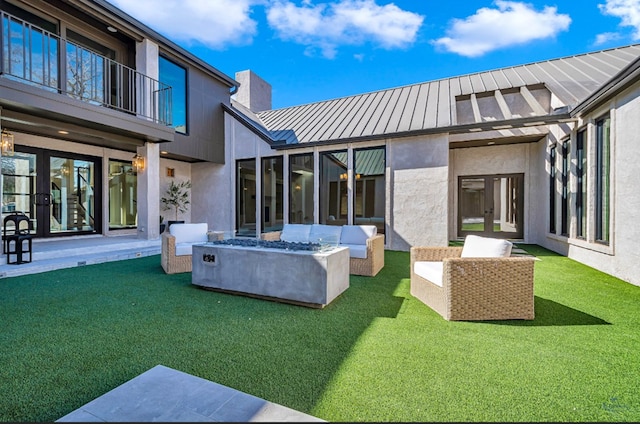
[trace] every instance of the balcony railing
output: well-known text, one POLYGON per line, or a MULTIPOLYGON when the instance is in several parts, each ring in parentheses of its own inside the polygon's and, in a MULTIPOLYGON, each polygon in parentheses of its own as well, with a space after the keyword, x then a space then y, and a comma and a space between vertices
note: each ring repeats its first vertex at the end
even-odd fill
POLYGON ((4 76, 37 86, 50 91, 62 93, 83 101, 115 109, 142 117, 164 125, 172 126, 172 90, 170 86, 147 76, 135 70, 2 11, 1 10, 0 37, 2 46, 0 62, 0 73, 4 76))

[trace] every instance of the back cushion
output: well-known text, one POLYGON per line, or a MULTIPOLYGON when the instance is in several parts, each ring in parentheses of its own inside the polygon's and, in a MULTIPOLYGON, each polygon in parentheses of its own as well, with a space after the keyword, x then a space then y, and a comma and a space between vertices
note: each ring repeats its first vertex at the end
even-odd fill
POLYGON ((339 245, 342 230, 342 226, 338 226, 321 224, 312 224, 309 239, 310 242, 314 243, 327 244, 335 246, 339 245))
POLYGON ((508 257, 511 255, 512 243, 507 240, 489 238, 472 235, 468 235, 465 239, 462 252, 460 257, 508 257))
POLYGON ((285 224, 281 233, 280 238, 281 240, 289 242, 296 242, 305 243, 309 242, 309 237, 311 226, 303 224, 285 224))
POLYGON ((342 232, 340 242, 340 244, 361 245, 365 245, 367 239, 377 234, 377 227, 374 225, 344 225, 342 228, 342 232))
POLYGON ((176 237, 175 243, 195 242, 207 242, 208 240, 207 234, 208 228, 207 223, 185 223, 183 224, 172 224, 169 228, 170 234, 176 237))

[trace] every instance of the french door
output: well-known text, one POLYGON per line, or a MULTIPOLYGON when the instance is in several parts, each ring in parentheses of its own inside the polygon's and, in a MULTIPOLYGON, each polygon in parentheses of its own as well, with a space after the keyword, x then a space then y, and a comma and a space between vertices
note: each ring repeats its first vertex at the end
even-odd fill
POLYGON ((37 237, 43 237, 100 233, 102 205, 101 198, 101 158, 19 146, 13 156, 2 156, 2 218, 14 211, 22 212, 29 216, 32 224, 32 233, 37 237))
POLYGON ((458 178, 458 236, 463 237, 470 234, 499 238, 523 238, 524 174, 510 174, 508 175, 496 175, 462 176, 458 178))

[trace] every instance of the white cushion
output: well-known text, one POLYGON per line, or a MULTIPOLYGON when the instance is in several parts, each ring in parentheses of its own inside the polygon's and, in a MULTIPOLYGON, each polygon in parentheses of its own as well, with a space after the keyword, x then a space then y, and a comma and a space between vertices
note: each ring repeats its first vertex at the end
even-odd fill
POLYGON ((311 225, 299 224, 285 224, 281 233, 280 238, 283 241, 291 242, 308 243, 311 229, 311 225))
POLYGON ((337 246, 339 244, 342 230, 342 226, 338 226, 321 224, 312 224, 310 233, 309 238, 309 242, 313 243, 317 243, 326 244, 337 246))
POLYGON ((443 286, 442 278, 443 272, 443 262, 419 261, 414 262, 414 273, 419 276, 441 287, 443 286))
POLYGON ((178 256, 192 255, 192 249, 193 245, 198 243, 177 243, 175 247, 175 255, 178 256))
POLYGON ((511 256, 512 244, 509 240, 489 238, 472 235, 468 235, 465 239, 462 252, 461 257, 507 257, 511 256))
POLYGON ((350 257, 355 258, 366 259, 367 257, 367 250, 366 245, 362 245, 344 244, 341 243, 340 246, 343 247, 348 247, 349 251, 350 257))
POLYGON ((377 227, 374 225, 344 225, 342 228, 341 238, 340 239, 340 244, 359 245, 366 245, 366 240, 372 236, 376 235, 377 231, 377 227))
POLYGON ((180 243, 207 242, 208 240, 207 234, 208 228, 207 223, 177 223, 171 225, 169 228, 170 234, 174 236, 175 238, 176 245, 180 243))

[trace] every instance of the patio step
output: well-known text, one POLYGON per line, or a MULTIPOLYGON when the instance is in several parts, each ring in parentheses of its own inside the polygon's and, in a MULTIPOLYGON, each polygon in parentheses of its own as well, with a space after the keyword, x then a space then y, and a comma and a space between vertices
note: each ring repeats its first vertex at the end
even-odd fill
MULTIPOLYGON (((48 240, 35 240, 32 245, 33 255, 32 262, 21 264, 7 264, 7 257, 4 253, 0 258, 0 278, 31 274, 66 268, 102 263, 160 254, 161 249, 160 240, 144 240, 138 239, 133 236, 124 236, 111 237, 98 236, 94 237, 85 237, 48 240)), ((12 259, 16 258, 12 254, 12 259)))
POLYGON ((156 366, 60 418, 55 422, 238 422, 327 422, 319 418, 214 382, 161 365, 156 366))

